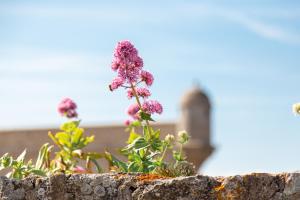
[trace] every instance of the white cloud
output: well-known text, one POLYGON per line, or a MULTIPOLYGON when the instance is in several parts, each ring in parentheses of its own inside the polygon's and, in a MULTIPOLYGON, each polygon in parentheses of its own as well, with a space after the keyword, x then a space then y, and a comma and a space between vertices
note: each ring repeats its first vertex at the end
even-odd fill
POLYGON ((238 23, 244 27, 255 33, 260 36, 266 38, 282 42, 290 44, 295 44, 299 45, 300 43, 300 35, 298 34, 293 33, 280 27, 271 25, 258 20, 250 17, 248 15, 236 12, 225 12, 224 11, 223 16, 232 21, 238 23))
MULTIPOLYGON (((254 15, 254 13, 250 11, 241 9, 232 9, 224 7, 220 7, 216 5, 209 4, 205 5, 199 4, 190 4, 183 7, 185 14, 194 17, 208 17, 209 20, 212 17, 217 17, 218 20, 224 20, 238 24, 243 27, 251 31, 261 37, 289 44, 293 44, 300 45, 300 33, 293 33, 292 31, 282 28, 282 27, 269 24, 260 19, 265 15, 263 8, 259 11, 261 11, 260 15, 257 11, 254 15), (259 20, 257 16, 261 16, 259 20)), ((271 13, 268 9, 268 15, 269 17, 273 15, 276 18, 283 17, 281 18, 287 20, 291 18, 299 18, 300 16, 299 14, 293 13, 286 14, 286 12, 275 10, 271 13)))
POLYGON ((0 49, 0 74, 11 73, 37 73, 42 72, 53 73, 57 72, 61 73, 85 71, 90 72, 95 72, 99 73, 103 67, 110 64, 106 61, 110 59, 103 56, 91 54, 81 53, 75 53, 53 52, 43 50, 39 49, 25 48, 17 48, 13 49, 12 48, 8 49, 0 49))

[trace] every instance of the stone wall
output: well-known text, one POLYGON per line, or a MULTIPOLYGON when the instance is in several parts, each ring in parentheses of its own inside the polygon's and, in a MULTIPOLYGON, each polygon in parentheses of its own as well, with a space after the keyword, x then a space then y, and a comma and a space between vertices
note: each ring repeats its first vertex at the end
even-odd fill
POLYGON ((30 177, 20 181, 8 179, 5 177, 0 177, 0 199, 4 200, 15 200, 19 199, 34 200, 38 199, 49 200, 94 200, 103 199, 108 200, 112 199, 121 200, 139 199, 148 200, 156 199, 177 200, 238 200, 300 200, 300 173, 265 174, 261 173, 256 173, 248 175, 225 177, 210 177, 201 175, 186 177, 170 178, 137 174, 124 174, 110 173, 108 174, 99 174, 79 175, 81 174, 67 175, 61 174, 46 178, 30 177))

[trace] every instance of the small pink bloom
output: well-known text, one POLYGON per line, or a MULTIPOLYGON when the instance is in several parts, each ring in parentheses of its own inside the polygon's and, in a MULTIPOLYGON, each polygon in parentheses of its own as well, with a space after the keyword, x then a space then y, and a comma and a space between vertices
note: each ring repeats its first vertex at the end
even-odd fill
POLYGON ((75 111, 77 110, 68 110, 66 113, 66 117, 69 118, 74 118, 78 116, 77 112, 75 111))
POLYGON ((142 72, 141 70, 141 78, 143 82, 144 80, 147 86, 151 86, 153 82, 154 78, 152 74, 149 72, 143 70, 142 72))
POLYGON ((149 101, 145 101, 142 106, 142 109, 146 112, 150 114, 156 113, 161 114, 163 112, 163 108, 161 104, 157 101, 153 100, 147 100, 149 101))
POLYGON ((88 170, 80 166, 77 166, 73 168, 73 172, 78 173, 88 173, 88 170))
POLYGON ((117 71, 120 65, 115 59, 112 63, 111 68, 114 70, 112 71, 117 71))
POLYGON ((129 60, 136 57, 138 53, 137 49, 134 46, 130 41, 125 40, 118 42, 118 43, 115 49, 114 55, 117 59, 118 58, 125 60, 129 60))
POLYGON ((134 119, 138 119, 138 114, 136 113, 138 113, 140 109, 137 103, 135 103, 129 106, 127 111, 128 115, 129 115, 134 119))
POLYGON ((134 96, 133 91, 132 89, 128 89, 127 92, 127 97, 130 99, 134 96))
MULTIPOLYGON (((136 91, 137 95, 141 97, 146 98, 150 96, 151 96, 151 95, 150 91, 146 88, 137 88, 136 91)), ((127 95, 130 100, 134 95, 133 91, 132 89, 128 89, 127 91, 127 95)))
POLYGON ((134 66, 137 68, 141 69, 143 66, 143 59, 141 57, 137 56, 134 60, 134 66))
POLYGON ((138 88, 136 89, 138 96, 145 98, 150 97, 148 96, 152 96, 151 95, 150 91, 146 88, 138 88))
POLYGON ((77 106, 76 104, 72 99, 68 98, 64 98, 60 103, 58 106, 58 111, 60 114, 69 118, 73 118, 78 116, 77 111, 76 113, 77 106))
POLYGON ((128 126, 132 123, 132 121, 128 119, 127 120, 126 119, 124 123, 127 127, 128 126))
POLYGON ((112 91, 123 85, 125 81, 122 77, 116 77, 115 80, 114 78, 112 82, 109 86, 110 90, 112 91))

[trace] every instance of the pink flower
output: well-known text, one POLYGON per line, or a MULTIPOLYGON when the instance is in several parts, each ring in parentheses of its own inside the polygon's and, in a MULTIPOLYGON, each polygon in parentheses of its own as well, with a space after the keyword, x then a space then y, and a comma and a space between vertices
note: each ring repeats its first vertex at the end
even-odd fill
POLYGON ((129 106, 127 111, 128 115, 130 115, 133 119, 137 119, 139 118, 138 113, 140 109, 138 104, 136 103, 133 104, 129 106))
POLYGON ((154 78, 152 74, 149 72, 143 70, 142 72, 141 70, 141 78, 143 82, 144 80, 147 86, 151 86, 153 82, 154 78))
POLYGON ((150 97, 148 96, 152 96, 151 95, 150 91, 146 88, 138 88, 136 89, 138 96, 145 98, 150 97))
POLYGON ((66 115, 67 118, 74 118, 78 116, 77 112, 75 111, 77 110, 68 110, 65 115, 66 115))
POLYGON ((153 100, 147 100, 149 101, 145 101, 142 106, 142 109, 147 113, 151 114, 156 113, 161 114, 163 112, 163 108, 161 104, 157 101, 153 100))
POLYGON ((77 106, 76 104, 72 99, 68 98, 64 98, 60 103, 58 106, 58 111, 62 116, 66 116, 68 118, 73 118, 78 116, 77 111, 76 113, 77 106))
POLYGON ((132 89, 128 89, 127 91, 127 95, 128 99, 131 99, 134 95, 133 90, 132 89))
POLYGON ((122 77, 116 77, 115 80, 114 78, 112 82, 109 86, 110 90, 112 91, 123 85, 125 81, 122 77))
POLYGON ((132 123, 132 121, 128 119, 127 120, 126 119, 124 123, 127 127, 128 126, 132 123))
POLYGON ((117 58, 121 59, 123 61, 132 61, 137 56, 138 52, 136 48, 134 46, 130 41, 125 40, 118 42, 118 43, 115 49, 114 56, 117 58))
POLYGON ((140 72, 140 69, 133 66, 127 66, 125 69, 121 68, 119 68, 118 72, 118 76, 122 77, 123 79, 127 80, 128 83, 136 82, 138 80, 140 72))
MULTIPOLYGON (((141 97, 146 98, 150 96, 151 96, 151 95, 150 91, 146 88, 137 88, 136 91, 137 95, 141 97)), ((130 100, 134 95, 133 91, 132 89, 128 89, 127 91, 127 95, 130 100)))
POLYGON ((88 170, 80 166, 77 166, 73 168, 73 172, 78 173, 82 173, 80 174, 87 173, 88 173, 88 170))
POLYGON ((120 65, 119 64, 115 59, 112 63, 111 67, 113 71, 117 71, 118 70, 120 65))

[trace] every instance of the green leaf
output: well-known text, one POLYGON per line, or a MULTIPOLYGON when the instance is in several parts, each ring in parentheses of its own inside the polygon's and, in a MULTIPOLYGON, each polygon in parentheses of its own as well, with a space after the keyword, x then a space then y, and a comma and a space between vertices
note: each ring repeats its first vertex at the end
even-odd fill
POLYGON ((102 173, 103 171, 99 164, 98 163, 95 159, 91 158, 91 160, 94 164, 96 167, 98 173, 102 173))
POLYGON ((146 153, 145 149, 142 149, 138 151, 139 156, 143 159, 145 157, 146 153))
POLYGON ((129 136, 127 143, 130 144, 136 139, 142 136, 138 134, 133 131, 132 131, 129 136))
POLYGON ((131 122, 131 126, 136 127, 140 127, 141 126, 141 122, 138 120, 131 122))
POLYGON ((80 120, 76 121, 70 121, 62 124, 60 127, 61 130, 69 133, 73 131, 79 126, 80 122, 80 120))
POLYGON ((129 171, 127 169, 127 164, 121 161, 115 157, 110 153, 106 151, 105 153, 105 157, 111 167, 114 166, 121 170, 121 171, 125 172, 129 171))
POLYGON ((160 152, 152 152, 148 155, 147 155, 146 159, 149 160, 150 160, 156 156, 160 154, 160 152))
POLYGON ((183 161, 184 159, 181 154, 180 152, 174 151, 173 152, 173 158, 177 161, 183 161))
POLYGON ((144 149, 142 148, 147 148, 149 145, 146 140, 142 137, 139 137, 135 139, 131 144, 127 145, 128 146, 124 148, 126 149, 130 149, 134 148, 135 150, 144 149))
POLYGON ((48 145, 50 144, 46 143, 43 145, 42 146, 39 151, 38 157, 35 165, 36 169, 40 169, 45 165, 47 166, 50 162, 49 153, 50 155, 51 150, 53 147, 54 146, 50 146, 48 145))
POLYGON ((138 154, 134 153, 133 153, 129 155, 128 158, 130 161, 133 161, 137 163, 142 163, 142 159, 141 158, 138 154))
POLYGON ((163 149, 163 142, 159 139, 156 138, 156 139, 151 140, 151 148, 156 151, 162 151, 163 149))
POLYGON ((16 161, 19 162, 24 162, 25 157, 27 152, 26 149, 17 157, 16 161))
POLYGON ((152 135, 153 137, 159 139, 160 138, 160 134, 161 132, 159 128, 158 130, 154 131, 152 131, 153 134, 152 135))
POLYGON ((143 129, 143 134, 147 142, 148 141, 151 139, 151 135, 150 132, 151 134, 151 129, 149 130, 148 126, 144 126, 143 129))
POLYGON ((94 141, 94 135, 92 135, 92 136, 84 138, 83 143, 84 147, 85 146, 94 141))
POLYGON ((38 169, 34 169, 30 171, 31 173, 36 175, 45 177, 47 175, 45 171, 38 169))
POLYGON ((84 155, 88 156, 92 159, 97 159, 102 158, 105 156, 103 154, 95 152, 87 152, 89 153, 84 153, 84 155))
POLYGON ((72 147, 70 140, 71 142, 71 135, 65 132, 58 132, 57 134, 56 132, 55 138, 57 139, 58 143, 64 146, 68 146, 66 147, 71 148, 71 145, 72 147))
POLYGON ((0 159, 0 170, 1 170, 8 167, 12 165, 13 158, 6 153, 6 154, 3 155, 0 159))
POLYGON ((155 121, 151 118, 151 114, 149 114, 145 112, 140 112, 140 116, 142 120, 155 121))
POLYGON ((128 166, 128 172, 140 172, 141 171, 141 167, 138 163, 134 162, 131 162, 128 166))
POLYGON ((72 135, 71 142, 77 144, 79 143, 82 136, 84 132, 84 129, 80 128, 76 128, 73 133, 72 135))

